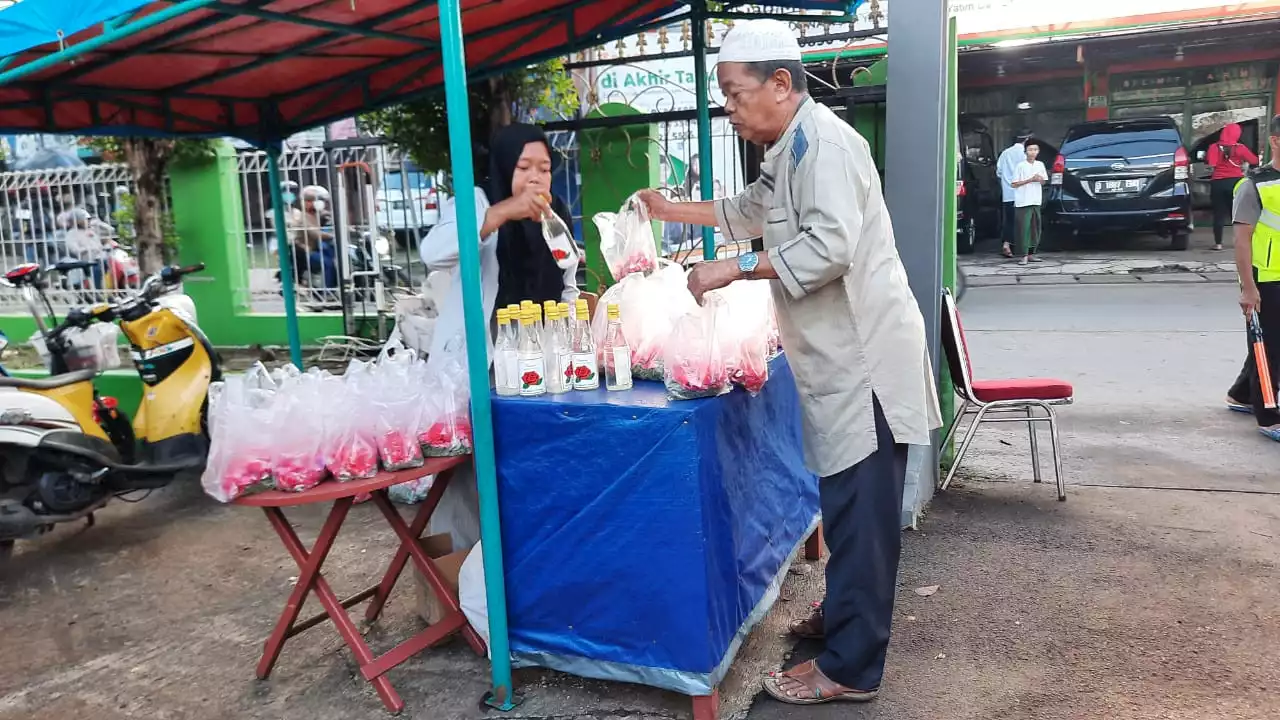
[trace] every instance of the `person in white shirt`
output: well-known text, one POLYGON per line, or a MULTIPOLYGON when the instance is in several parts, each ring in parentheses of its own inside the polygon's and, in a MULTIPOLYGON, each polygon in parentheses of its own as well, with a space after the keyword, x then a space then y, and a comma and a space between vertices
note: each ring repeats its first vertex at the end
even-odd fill
POLYGON ((997 176, 1001 183, 1003 206, 1001 220, 1002 256, 1009 258, 1013 257, 1012 247, 1016 239, 1015 224, 1015 190, 1011 184, 1018 165, 1025 161, 1026 144, 1032 137, 1031 131, 1024 129, 1015 136, 1012 144, 1002 152, 997 161, 997 176))
POLYGON ((1025 160, 1017 165, 1011 184, 1015 192, 1015 216, 1017 227, 1018 251, 1022 258, 1020 264, 1042 261, 1035 254, 1041 235, 1041 212, 1043 184, 1047 182, 1048 177, 1046 169, 1042 162, 1038 161, 1039 146, 1034 143, 1027 143, 1025 150, 1025 160))
POLYGON ((697 264, 687 282, 694 297, 743 279, 769 279, 783 342, 799 394, 806 465, 818 477, 821 513, 830 554, 825 600, 820 610, 791 628, 794 634, 824 638, 825 650, 817 659, 764 679, 765 690, 784 703, 807 705, 837 701, 867 701, 879 693, 890 634, 901 539, 901 511, 908 444, 928 445, 941 421, 923 319, 900 259, 876 167, 867 141, 834 113, 808 96, 800 48, 790 26, 772 19, 737 23, 721 42, 716 73, 730 123, 744 140, 766 147, 759 177, 738 195, 709 202, 671 202, 658 191, 641 192, 654 220, 718 227, 730 242, 762 237, 765 251, 697 264))

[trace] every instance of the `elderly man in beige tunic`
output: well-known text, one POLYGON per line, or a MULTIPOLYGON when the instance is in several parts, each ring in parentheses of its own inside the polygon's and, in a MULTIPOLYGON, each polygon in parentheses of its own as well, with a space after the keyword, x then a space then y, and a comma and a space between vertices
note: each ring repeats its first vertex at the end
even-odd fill
POLYGON ((808 96, 799 46, 789 27, 778 21, 740 22, 728 33, 719 52, 717 75, 729 120, 741 137, 766 148, 759 178, 737 196, 708 202, 670 202, 654 190, 642 194, 656 220, 717 227, 735 242, 763 236, 765 252, 698 264, 687 281, 695 297, 742 279, 771 279, 783 344, 800 393, 806 464, 820 479, 820 502, 829 554, 825 602, 813 616, 791 627, 797 635, 825 639, 825 652, 815 660, 765 679, 765 690, 782 702, 801 705, 874 699, 880 689, 890 632, 900 548, 900 522, 908 444, 928 445, 941 421, 922 317, 898 254, 877 171, 866 141, 847 124, 808 96))

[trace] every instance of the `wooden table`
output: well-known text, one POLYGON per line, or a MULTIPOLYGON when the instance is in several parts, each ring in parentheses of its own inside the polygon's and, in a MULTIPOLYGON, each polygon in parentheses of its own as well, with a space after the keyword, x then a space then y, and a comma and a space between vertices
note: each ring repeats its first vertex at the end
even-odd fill
POLYGON ((286 640, 330 619, 353 652, 365 680, 372 684, 388 711, 399 712, 405 705, 385 674, 419 652, 459 632, 478 655, 487 656, 485 644, 468 623, 434 563, 419 541, 451 478, 453 469, 468 458, 429 458, 423 467, 397 472, 382 472, 370 479, 345 482, 327 481, 312 489, 298 493, 271 491, 244 496, 233 501, 237 505, 262 508, 286 549, 300 569, 299 577, 267 642, 256 672, 259 679, 267 679, 286 640), (357 496, 368 493, 399 540, 399 546, 380 583, 340 601, 320 571, 357 496), (410 558, 446 611, 444 619, 407 639, 376 658, 348 614, 346 609, 372 598, 364 616, 369 621, 375 621, 410 558), (307 551, 283 513, 284 508, 332 501, 333 505, 312 548, 307 551), (410 524, 406 524, 387 495, 388 487, 432 474, 437 478, 410 524), (300 622, 297 618, 308 595, 314 592, 324 611, 300 622))

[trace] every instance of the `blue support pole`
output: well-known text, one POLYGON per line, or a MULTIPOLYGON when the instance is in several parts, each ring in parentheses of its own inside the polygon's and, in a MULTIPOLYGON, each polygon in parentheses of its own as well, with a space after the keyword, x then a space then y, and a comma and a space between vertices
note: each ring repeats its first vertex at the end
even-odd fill
POLYGON ((517 703, 512 685, 501 533, 491 408, 487 348, 487 320, 484 316, 479 255, 479 232, 473 188, 475 184, 464 44, 461 17, 461 0, 439 0, 439 12, 450 146, 464 312, 474 445, 473 453, 479 499, 483 562, 490 637, 492 691, 486 702, 501 711, 513 709, 517 703))
POLYGON ((286 313, 286 322, 291 361, 301 370, 303 365, 294 286, 294 275, 292 265, 292 251, 287 238, 288 231, 284 206, 278 160, 281 152, 281 145, 277 142, 273 142, 266 149, 268 164, 268 178, 273 215, 282 288, 286 313))
MULTIPOLYGON (((709 108, 709 80, 706 57, 707 48, 705 2, 700 2, 694 9, 692 25, 692 40, 696 80, 695 87, 697 98, 697 121, 701 199, 705 201, 713 200, 714 195, 714 182, 711 152, 712 150, 709 108)), ((704 260, 713 260, 716 256, 714 229, 705 226, 701 228, 704 260)))

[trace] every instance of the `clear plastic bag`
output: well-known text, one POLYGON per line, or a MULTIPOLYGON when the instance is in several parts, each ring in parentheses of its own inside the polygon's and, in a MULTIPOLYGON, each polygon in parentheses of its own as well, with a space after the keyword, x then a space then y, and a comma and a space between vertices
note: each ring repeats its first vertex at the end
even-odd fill
POLYGON ((372 392, 369 364, 359 361, 351 361, 339 385, 334 389, 327 413, 329 420, 326 426, 325 461, 330 472, 339 482, 373 477, 378 471, 378 452, 374 437, 375 421, 373 410, 368 401, 368 393, 372 392))
POLYGON ((208 412, 211 441, 208 459, 201 480, 202 486, 208 495, 221 502, 228 502, 256 489, 265 489, 269 484, 271 472, 270 409, 255 408, 244 376, 230 376, 226 380, 211 384, 208 393, 209 407, 208 412))
POLYGON ((385 396, 381 401, 375 403, 377 423, 376 441, 382 465, 386 470, 401 470, 422 466, 424 461, 422 450, 416 438, 416 431, 418 423, 419 407, 416 397, 410 396, 393 399, 385 396))
POLYGON ((693 312, 680 317, 675 323, 664 353, 664 381, 670 397, 679 400, 711 397, 730 391, 730 381, 728 372, 716 333, 717 316, 721 303, 713 301, 693 312))
POLYGON ((273 426, 275 433, 271 470, 273 486, 279 490, 289 492, 301 492, 315 487, 328 477, 323 449, 324 429, 322 415, 317 412, 318 404, 308 392, 297 392, 290 394, 282 394, 275 409, 273 426))
POLYGON ((768 362, 771 356, 771 337, 776 343, 776 320, 771 292, 767 281, 739 281, 707 294, 719 308, 716 331, 730 379, 754 395, 759 393, 768 378, 768 362))
POLYGON ((600 249, 609 270, 615 281, 619 281, 633 273, 648 273, 657 267, 657 246, 647 209, 636 195, 631 195, 623 205, 618 213, 597 213, 593 218, 601 237, 600 249))
POLYGON ((420 416, 418 440, 426 457, 449 457, 469 454, 472 450, 472 430, 469 412, 469 396, 466 371, 457 360, 450 359, 432 368, 431 374, 427 380, 427 390, 420 416))
POLYGON ((423 502, 426 498, 434 484, 435 475, 426 475, 420 478, 391 486, 388 490, 389 496, 392 501, 400 504, 411 505, 423 502))

